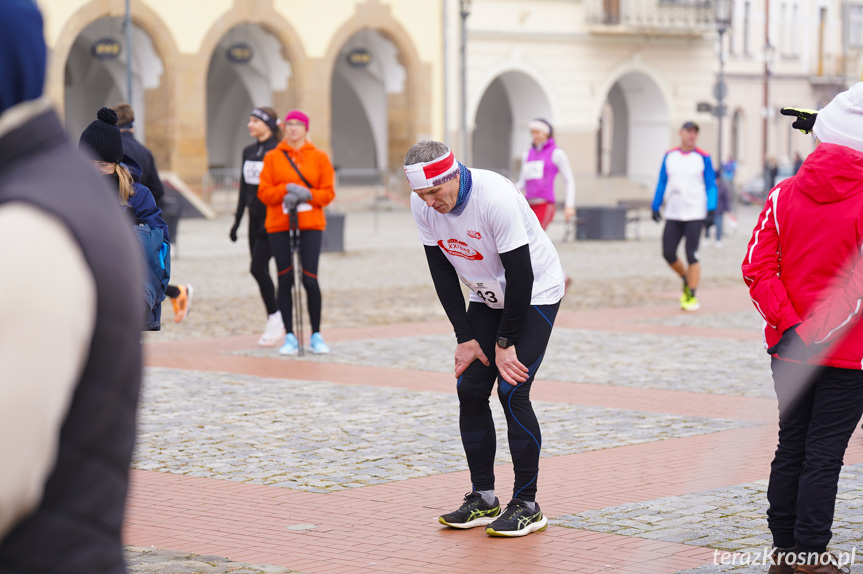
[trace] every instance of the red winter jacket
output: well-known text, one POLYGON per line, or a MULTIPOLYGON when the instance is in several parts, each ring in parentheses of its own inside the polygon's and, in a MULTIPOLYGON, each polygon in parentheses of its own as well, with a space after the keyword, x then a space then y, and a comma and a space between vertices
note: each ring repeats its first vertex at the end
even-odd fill
POLYGON ((767 348, 777 343, 785 329, 802 322, 796 331, 807 345, 814 345, 820 354, 809 362, 833 367, 863 370, 863 323, 860 319, 863 291, 863 154, 845 146, 821 143, 803 164, 797 175, 782 182, 771 191, 753 233, 741 268, 753 302, 765 320, 764 335, 767 348))

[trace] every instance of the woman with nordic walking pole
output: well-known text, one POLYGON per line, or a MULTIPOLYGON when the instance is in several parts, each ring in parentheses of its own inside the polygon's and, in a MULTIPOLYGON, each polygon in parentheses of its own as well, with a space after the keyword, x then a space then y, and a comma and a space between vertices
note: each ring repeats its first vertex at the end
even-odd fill
MULTIPOLYGON (((294 275, 300 277, 306 295, 311 326, 310 350, 317 354, 329 353, 329 349, 320 333, 322 299, 317 277, 322 241, 322 234, 326 224, 323 208, 334 200, 334 170, 327 155, 306 139, 310 119, 302 111, 294 110, 288 113, 283 124, 284 138, 276 148, 266 154, 258 188, 258 197, 267 207, 265 225, 278 268, 278 301, 287 334, 279 353, 286 355, 297 355, 303 342, 294 332, 294 314, 301 318, 302 307, 293 304, 292 290, 296 282, 294 275), (296 267, 293 256, 294 250, 298 251, 302 270, 296 267)), ((298 290, 298 304, 302 296, 298 290)))

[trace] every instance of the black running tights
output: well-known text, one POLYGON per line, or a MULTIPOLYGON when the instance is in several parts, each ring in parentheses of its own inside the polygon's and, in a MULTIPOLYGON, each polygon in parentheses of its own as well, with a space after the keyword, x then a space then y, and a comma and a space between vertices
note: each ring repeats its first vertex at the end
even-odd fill
POLYGON ((507 422, 509 446, 514 468, 515 478, 513 496, 532 503, 536 496, 541 438, 540 428, 530 401, 530 388, 545 352, 559 305, 531 306, 519 333, 516 348, 518 358, 529 370, 529 378, 515 387, 498 378, 498 371, 494 363, 497 330, 504 310, 492 309, 481 303, 471 302, 467 311, 469 326, 490 362, 489 368, 475 360, 458 379, 457 388, 460 405, 460 429, 474 490, 494 490, 494 465, 496 450, 496 436, 489 400, 495 381, 498 380, 498 397, 503 407, 507 422))
MULTIPOLYGON (((320 288, 318 282, 318 266, 322 243, 322 230, 300 230, 300 256, 303 275, 302 282, 305 289, 312 332, 319 332, 320 328, 322 301, 320 288)), ((294 265, 291 252, 290 232, 286 231, 268 234, 270 245, 277 264, 278 274, 278 305, 281 310, 286 332, 293 333, 293 314, 292 291, 294 284, 294 265)))
POLYGON ((275 287, 270 274, 269 264, 272 254, 269 239, 265 231, 262 232, 263 222, 259 223, 254 218, 250 218, 249 229, 249 245, 251 256, 250 272, 258 284, 263 301, 268 315, 275 313, 278 309, 275 291, 275 287))

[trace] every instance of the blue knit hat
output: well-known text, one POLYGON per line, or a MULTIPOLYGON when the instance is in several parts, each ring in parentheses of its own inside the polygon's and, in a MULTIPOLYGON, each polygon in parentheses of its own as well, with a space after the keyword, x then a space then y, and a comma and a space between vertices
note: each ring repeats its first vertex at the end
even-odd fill
POLYGON ((79 149, 92 159, 114 163, 119 163, 123 161, 124 155, 121 132, 117 125, 118 117, 115 111, 104 106, 97 113, 97 117, 82 133, 79 140, 79 149))
POLYGON ((0 114, 22 102, 39 98, 43 92, 46 69, 46 48, 43 35, 43 20, 35 3, 31 0, 2 0, 2 17, 0 17, 0 114))

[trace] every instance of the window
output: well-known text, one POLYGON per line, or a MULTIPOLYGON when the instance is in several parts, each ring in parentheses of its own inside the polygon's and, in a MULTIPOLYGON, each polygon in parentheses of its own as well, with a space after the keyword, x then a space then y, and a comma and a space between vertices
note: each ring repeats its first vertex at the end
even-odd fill
POLYGON ((848 36, 849 45, 853 47, 863 47, 863 5, 849 5, 848 36))
POLYGON ((798 37, 797 33, 798 31, 798 4, 792 4, 792 19, 790 23, 789 29, 791 41, 789 43, 788 55, 796 56, 799 54, 798 49, 799 49, 798 42, 794 40, 798 37))
POLYGON ((786 47, 787 11, 787 7, 785 2, 780 4, 779 24, 779 30, 778 47, 780 55, 786 55, 787 51, 786 47))
POLYGON ((742 31, 743 39, 743 54, 750 55, 749 33, 751 13, 751 2, 747 0, 744 4, 744 12, 743 33, 742 31))

